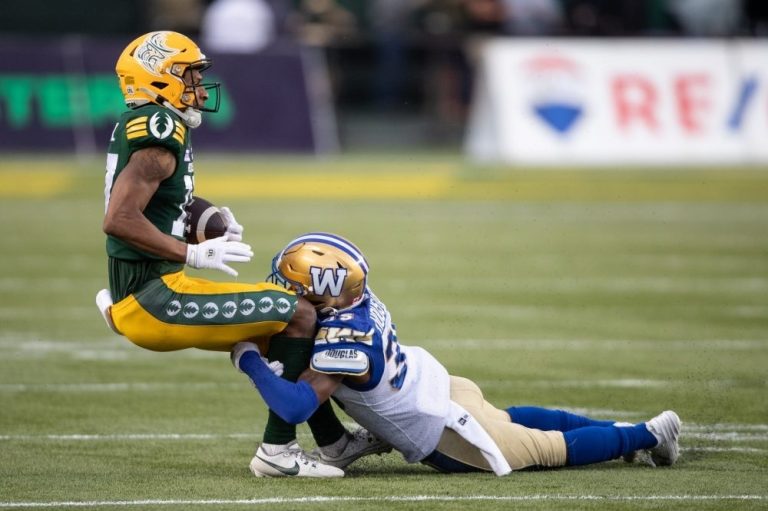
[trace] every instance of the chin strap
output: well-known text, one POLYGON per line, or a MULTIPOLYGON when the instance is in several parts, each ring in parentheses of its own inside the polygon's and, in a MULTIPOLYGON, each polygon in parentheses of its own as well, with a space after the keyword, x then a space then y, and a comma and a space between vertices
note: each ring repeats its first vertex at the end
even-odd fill
MULTIPOLYGON (((202 124, 202 112, 189 106, 184 112, 180 110, 162 97, 162 105, 177 114, 184 122, 188 127, 194 129, 198 127, 202 124)), ((152 91, 146 88, 141 87, 138 89, 149 95, 157 102, 161 99, 159 95, 152 91)))

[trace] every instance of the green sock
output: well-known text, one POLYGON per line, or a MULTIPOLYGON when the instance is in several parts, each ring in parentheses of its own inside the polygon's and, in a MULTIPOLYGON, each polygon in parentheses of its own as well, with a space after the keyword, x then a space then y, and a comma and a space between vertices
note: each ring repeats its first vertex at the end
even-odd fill
POLYGON ((307 421, 317 445, 321 447, 332 444, 337 441, 345 434, 346 430, 334 412, 334 411, 329 399, 321 405, 307 421))
MULTIPOLYGON (((266 356, 270 361, 279 360, 284 364, 283 378, 295 382, 303 371, 309 366, 309 362, 314 344, 314 339, 294 338, 276 336, 271 339, 270 346, 266 356)), ((317 445, 321 447, 331 444, 339 440, 346 431, 334 411, 330 401, 325 401, 307 421, 317 445)), ((286 444, 296 439, 296 426, 288 423, 270 409, 263 439, 264 443, 281 445, 286 444)))
MULTIPOLYGON (((284 372, 282 377, 290 381, 295 382, 300 374, 308 367, 315 339, 307 338, 294 338, 279 336, 273 336, 266 356, 270 361, 279 360, 284 364, 284 372)), ((296 426, 288 423, 270 409, 269 414, 263 438, 263 443, 283 445, 296 440, 296 426)))

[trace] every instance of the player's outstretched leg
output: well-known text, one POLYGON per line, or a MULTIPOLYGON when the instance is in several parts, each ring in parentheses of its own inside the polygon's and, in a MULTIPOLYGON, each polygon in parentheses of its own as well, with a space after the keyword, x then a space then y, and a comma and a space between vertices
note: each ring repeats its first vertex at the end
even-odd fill
POLYGON ((575 429, 587 427, 607 427, 617 425, 616 421, 597 420, 562 410, 549 409, 540 407, 526 406, 514 406, 506 409, 511 418, 512 422, 530 428, 538 429, 544 431, 553 431, 553 430, 565 432, 575 429))
MULTIPOLYGON (((513 422, 528 427, 548 431, 556 430, 564 432, 585 427, 631 427, 635 425, 628 422, 621 422, 606 420, 598 420, 566 411, 530 406, 514 406, 506 410, 513 422)), ((636 461, 651 466, 655 466, 649 452, 638 449, 622 456, 625 462, 632 463, 636 461)))
POLYGON ((568 465, 582 465, 611 460, 639 450, 650 449, 652 455, 658 460, 657 464, 666 465, 671 465, 675 463, 679 455, 678 439, 680 430, 680 420, 676 413, 671 411, 666 411, 647 422, 630 427, 587 427, 568 431, 563 434, 566 442, 568 465))

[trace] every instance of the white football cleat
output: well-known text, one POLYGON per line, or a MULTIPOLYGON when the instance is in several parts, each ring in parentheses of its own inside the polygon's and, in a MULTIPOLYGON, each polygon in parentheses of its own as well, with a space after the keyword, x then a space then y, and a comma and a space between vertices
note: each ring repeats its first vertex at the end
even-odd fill
POLYGON ((286 450, 274 455, 268 455, 260 445, 250 463, 250 470, 257 477, 313 477, 320 478, 341 477, 345 476, 343 470, 324 463, 308 455, 301 449, 298 443, 294 442, 286 447, 286 450))
POLYGON ((642 449, 640 450, 636 450, 621 457, 627 463, 636 463, 641 465, 645 465, 651 467, 656 467, 656 465, 652 458, 650 451, 642 449))
POLYGON ((329 465, 340 468, 344 468, 360 458, 368 455, 388 453, 392 451, 392 446, 374 436, 367 429, 360 427, 352 433, 346 432, 344 436, 338 441, 330 446, 319 447, 314 449, 311 454, 323 462, 329 465), (346 440, 341 449, 338 444, 346 440))
POLYGON ((679 457, 679 447, 678 440, 681 428, 681 421, 678 415, 673 411, 665 411, 645 423, 648 430, 655 436, 659 443, 654 448, 650 449, 651 460, 658 466, 670 466, 674 464, 679 457))

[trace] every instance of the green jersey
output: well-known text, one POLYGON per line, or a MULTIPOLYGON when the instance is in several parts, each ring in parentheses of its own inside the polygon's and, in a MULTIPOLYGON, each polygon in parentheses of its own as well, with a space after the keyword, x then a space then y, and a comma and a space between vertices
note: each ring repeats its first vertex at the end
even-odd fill
MULTIPOLYGON (((105 209, 108 205, 113 185, 135 151, 151 147, 162 147, 172 152, 176 158, 176 168, 171 176, 162 181, 143 212, 146 218, 162 232, 184 241, 187 215, 185 209, 191 199, 194 189, 194 172, 189 130, 175 113, 157 105, 146 105, 139 108, 125 112, 114 128, 108 150, 105 183, 105 209)), ((164 260, 156 255, 145 252, 115 237, 107 236, 106 251, 110 259, 110 280, 113 297, 116 301, 134 291, 150 278, 181 269, 183 264, 164 260)))

